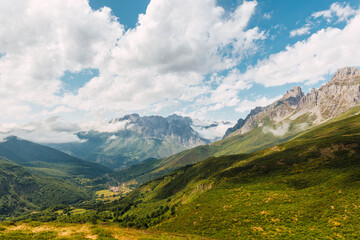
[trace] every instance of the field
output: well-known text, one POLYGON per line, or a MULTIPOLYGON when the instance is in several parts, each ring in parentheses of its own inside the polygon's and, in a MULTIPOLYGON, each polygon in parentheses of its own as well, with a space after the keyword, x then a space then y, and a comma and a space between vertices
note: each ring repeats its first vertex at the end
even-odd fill
POLYGON ((94 225, 86 224, 74 224, 52 223, 40 223, 36 222, 26 223, 18 223, 7 222, 0 224, 0 240, 13 240, 17 239, 26 240, 31 240, 35 239, 40 240, 57 239, 81 240, 85 239, 114 240, 150 240, 155 239, 184 240, 191 239, 206 240, 207 238, 200 237, 192 235, 180 234, 173 234, 159 231, 139 230, 130 229, 113 226, 94 225))
POLYGON ((92 237, 99 239, 170 239, 194 239, 198 236, 214 239, 353 239, 359 236, 360 200, 360 114, 321 125, 308 131, 285 143, 248 154, 241 154, 215 157, 211 157, 196 164, 185 166, 166 175, 146 183, 124 197, 110 201, 114 193, 108 190, 98 191, 98 196, 108 200, 80 204, 74 208, 67 205, 55 206, 39 212, 18 217, 16 225, 3 225, 2 239, 11 239, 12 234, 28 236, 38 239, 47 239, 46 235, 66 239, 60 234, 65 234, 68 239, 84 239, 92 237), (38 226, 34 226, 36 221, 41 221, 38 226), (23 224, 22 220, 32 222, 23 224))
POLYGON ((113 192, 109 190, 101 190, 96 192, 96 200, 108 202, 111 202, 120 198, 122 194, 120 193, 113 192))

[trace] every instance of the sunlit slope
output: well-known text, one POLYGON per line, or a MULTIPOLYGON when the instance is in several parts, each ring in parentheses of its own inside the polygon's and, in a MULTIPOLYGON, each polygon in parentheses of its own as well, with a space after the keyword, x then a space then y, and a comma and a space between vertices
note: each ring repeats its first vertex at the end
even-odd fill
POLYGON ((246 134, 231 136, 219 141, 206 145, 199 146, 162 159, 142 163, 120 171, 116 172, 112 174, 118 181, 123 182, 135 179, 138 183, 142 183, 163 175, 185 165, 192 164, 199 162, 213 156, 231 155, 235 154, 248 153, 268 147, 273 146, 280 143, 285 142, 302 132, 297 127, 300 122, 304 122, 307 120, 302 117, 301 119, 297 119, 290 124, 289 129, 286 133, 280 136, 276 136, 270 133, 264 131, 263 127, 256 128, 246 134))
POLYGON ((164 232, 144 230, 137 230, 124 228, 120 228, 116 226, 104 226, 85 224, 66 224, 42 223, 33 222, 29 223, 18 223, 14 224, 8 223, 0 223, 0 239, 7 240, 21 239, 22 240, 44 239, 75 240, 95 239, 118 240, 192 240, 205 240, 209 238, 200 237, 192 235, 180 234, 173 234, 164 232))
POLYGON ((276 238, 285 239, 341 237, 352 238, 359 235, 358 222, 360 214, 360 116, 354 116, 340 121, 321 126, 306 133, 289 142, 251 154, 211 158, 192 166, 185 167, 161 178, 144 185, 128 197, 134 201, 142 201, 124 215, 143 217, 151 210, 160 205, 167 205, 174 210, 173 214, 169 211, 161 222, 153 227, 164 230, 198 234, 209 237, 223 239, 276 238))
MULTIPOLYGON (((120 182, 126 182, 134 179, 139 183, 143 183, 172 171, 180 167, 199 162, 213 156, 218 157, 218 156, 240 154, 245 153, 249 153, 276 145, 290 140, 297 136, 305 131, 310 131, 312 130, 301 130, 298 126, 305 123, 310 126, 309 117, 310 116, 304 115, 288 123, 290 124, 287 132, 280 136, 277 136, 264 130, 264 127, 258 127, 245 134, 240 134, 228 137, 220 141, 215 142, 208 145, 199 146, 195 148, 178 153, 169 157, 157 160, 148 161, 114 173, 111 175, 120 182)), ((321 126, 355 115, 360 111, 360 107, 354 107, 345 113, 320 125, 321 126)))

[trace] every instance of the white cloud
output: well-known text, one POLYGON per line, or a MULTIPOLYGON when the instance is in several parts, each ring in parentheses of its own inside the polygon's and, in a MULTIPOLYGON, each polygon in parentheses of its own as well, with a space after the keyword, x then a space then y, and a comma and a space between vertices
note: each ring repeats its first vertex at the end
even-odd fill
MULTIPOLYGON (((16 118, 24 124, 15 125, 17 129, 23 129, 25 122, 34 121, 28 127, 36 127, 39 131, 31 130, 33 136, 42 131, 63 134, 59 139, 72 139, 70 132, 53 129, 50 122, 34 122, 36 119, 68 113, 85 111, 90 114, 113 112, 123 112, 152 109, 158 111, 167 106, 184 102, 190 103, 197 99, 207 99, 210 90, 211 109, 215 110, 227 106, 235 106, 239 103, 238 91, 251 86, 247 81, 238 81, 240 73, 235 69, 245 56, 250 55, 257 51, 259 41, 265 39, 265 33, 256 27, 249 29, 248 24, 255 11, 257 1, 245 1, 229 14, 216 4, 216 0, 151 0, 145 14, 140 15, 136 28, 124 31, 124 28, 112 14, 110 9, 106 7, 96 11, 91 9, 87 0, 55 0, 51 1, 31 0, 19 0, 14 2, 0 0, 0 87, 0 108, 8 114, 0 117, 1 126, 9 127, 8 122, 16 118), (99 75, 88 82, 75 93, 66 92, 61 79, 66 72, 76 73, 86 69, 98 69, 99 75), (206 76, 223 70, 231 72, 219 80, 219 86, 211 86, 206 83, 206 76)), ((99 120, 79 124, 81 129, 93 129, 103 131, 113 131, 124 126, 107 126, 103 130, 99 125, 99 120)), ((51 134, 40 139, 57 140, 51 134)), ((58 126, 60 119, 53 123, 58 126)))
POLYGON ((131 125, 129 120, 119 121, 115 122, 111 122, 104 120, 105 121, 94 120, 92 121, 85 121, 81 124, 80 125, 82 130, 87 131, 93 130, 96 131, 100 132, 113 133, 123 130, 131 128, 132 125, 131 125))
POLYGON ((263 16, 263 18, 268 20, 271 19, 272 15, 271 13, 265 13, 263 16))
POLYGON ((114 135, 112 135, 107 139, 111 141, 117 139, 118 139, 118 137, 114 135))
POLYGON ((330 9, 313 13, 312 16, 312 17, 317 18, 322 17, 326 19, 327 19, 328 22, 330 22, 332 18, 336 16, 338 18, 338 22, 347 21, 353 16, 356 15, 357 11, 352 8, 351 7, 349 4, 343 3, 344 4, 338 3, 333 3, 330 7, 330 9))
POLYGON ((291 46, 287 46, 284 51, 271 55, 246 71, 241 77, 242 81, 253 81, 268 86, 276 86, 288 83, 300 83, 298 82, 315 83, 324 79, 325 74, 332 74, 341 67, 350 66, 360 66, 360 12, 353 19, 348 22, 344 29, 332 28, 322 29, 311 35, 308 39, 298 42, 291 46))
MULTIPOLYGON (((38 108, 44 108, 40 115, 49 115, 76 110, 83 110, 95 113, 102 111, 130 111, 143 110, 155 105, 158 110, 174 101, 191 101, 210 90, 204 83, 205 76, 214 72, 232 69, 246 56, 257 50, 257 42, 265 38, 265 34, 256 27, 248 30, 248 24, 255 11, 257 1, 245 1, 229 14, 224 9, 216 4, 216 0, 151 0, 145 14, 141 14, 136 28, 125 31, 123 27, 106 7, 96 11, 91 9, 87 0, 55 0, 51 1, 31 0, 19 0, 15 2, 0 0, 0 80, 0 108, 9 110, 8 118, 23 116, 30 112, 35 104, 38 108), (76 93, 67 92, 62 96, 64 85, 60 80, 65 72, 77 72, 90 68, 99 70, 99 76, 92 79, 76 93)), ((213 101, 221 101, 218 96, 214 96, 213 101)), ((219 91, 223 91, 223 85, 219 91)))
POLYGON ((227 17, 223 8, 217 6, 215 0, 182 1, 172 0, 152 0, 146 10, 146 14, 140 15, 137 27, 126 32, 112 51, 111 57, 99 67, 100 76, 93 79, 81 89, 77 95, 67 94, 63 102, 72 106, 78 106, 85 111, 101 109, 124 111, 145 109, 155 103, 158 110, 174 100, 191 101, 208 91, 208 87, 204 86, 204 75, 223 70, 230 69, 240 62, 244 56, 253 52, 257 49, 256 41, 264 39, 264 33, 257 28, 247 29, 248 23, 257 5, 256 1, 245 2, 227 17))
POLYGON ((279 137, 283 136, 289 131, 290 125, 290 124, 286 122, 274 127, 271 127, 267 126, 262 129, 263 134, 264 133, 270 133, 277 137, 279 137))
POLYGON ((246 99, 242 100, 235 109, 237 112, 241 113, 249 111, 255 108, 256 107, 263 107, 271 104, 277 100, 278 100, 283 96, 279 95, 281 96, 273 97, 275 98, 260 97, 256 99, 253 101, 246 99))
POLYGON ((303 26, 303 27, 296 29, 292 30, 290 33, 290 37, 293 37, 305 35, 310 33, 310 26, 303 26))
POLYGON ((27 123, 22 125, 17 124, 12 124, 8 125, 4 124, 0 125, 0 139, 11 135, 15 135, 23 139, 35 142, 42 143, 55 143, 74 142, 78 142, 81 140, 74 134, 80 130, 80 128, 77 124, 68 122, 63 120, 59 117, 55 116, 57 117, 52 117, 45 120, 34 122, 27 123))
MULTIPOLYGON (((0 99, 2 110, 10 108, 4 102, 10 98, 14 101, 12 107, 29 107, 33 104, 50 107, 59 103, 61 99, 57 94, 62 87, 60 79, 65 71, 76 72, 84 68, 95 67, 106 58, 118 38, 122 36, 123 28, 114 18, 109 8, 104 8, 98 11, 92 11, 86 0, 67 1, 59 0, 48 1, 34 0, 20 0, 13 2, 5 0, 0 0, 0 51, 6 54, 0 58, 0 99)), ((16 110, 11 116, 17 116, 16 110)))
POLYGON ((227 129, 231 127, 236 123, 232 122, 213 122, 204 120, 204 121, 198 119, 194 119, 193 122, 192 128, 197 132, 198 132, 201 137, 209 140, 214 141, 221 139, 224 135, 227 129))

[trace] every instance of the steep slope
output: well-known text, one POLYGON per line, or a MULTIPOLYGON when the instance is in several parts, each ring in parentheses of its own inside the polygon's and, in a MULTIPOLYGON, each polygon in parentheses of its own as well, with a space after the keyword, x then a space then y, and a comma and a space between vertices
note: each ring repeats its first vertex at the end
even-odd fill
POLYGON ((239 119, 237 123, 234 127, 228 129, 223 137, 225 138, 231 134, 233 135, 240 134, 244 134, 250 131, 255 128, 279 122, 285 119, 288 115, 294 111, 304 95, 300 87, 293 87, 279 100, 266 107, 257 107, 250 112, 245 119, 239 119))
POLYGON ((16 240, 14 239, 29 240, 39 239, 46 240, 84 240, 88 239, 111 240, 210 240, 210 239, 193 235, 171 233, 160 231, 140 230, 127 228, 123 228, 115 226, 109 226, 88 224, 42 223, 41 226, 30 222, 31 223, 16 223, 15 225, 11 225, 4 223, 0 223, 0 228, 3 229, 0 233, 0 239, 5 240, 16 240))
POLYGON ((251 111, 245 119, 240 119, 234 127, 228 129, 223 140, 194 148, 147 164, 137 165, 132 168, 137 170, 135 175, 129 168, 112 174, 118 180, 130 179, 129 174, 139 183, 143 183, 152 179, 163 175, 179 167, 198 162, 212 156, 217 156, 244 153, 248 153, 284 142, 294 137, 302 132, 332 119, 351 109, 348 116, 355 114, 360 111, 359 107, 354 107, 360 105, 360 71, 355 68, 345 68, 339 70, 333 77, 330 82, 319 88, 319 90, 313 90, 305 96, 300 87, 294 87, 290 90, 279 100, 265 107, 257 107, 251 111))
POLYGON ((295 87, 286 93, 283 98, 268 106, 264 107, 258 107, 252 111, 245 119, 240 119, 234 127, 228 129, 223 137, 246 133, 259 126, 267 125, 270 123, 290 122, 301 117, 303 118, 302 126, 306 127, 314 124, 316 125, 334 117, 338 116, 351 108, 360 104, 360 72, 357 68, 344 67, 346 68, 339 69, 328 83, 320 87, 318 90, 312 89, 310 93, 304 95, 300 87, 295 87))
POLYGON ((0 158, 0 220, 11 215, 22 214, 29 211, 39 210, 57 204, 71 204, 89 199, 91 197, 90 193, 73 183, 56 178, 40 176, 35 175, 23 167, 20 166, 5 158, 0 158))
MULTIPOLYGON (((286 143, 249 154, 213 157, 196 164, 183 167, 169 174, 145 184, 126 197, 107 205, 96 205, 96 211, 90 211, 80 216, 57 216, 58 221, 73 222, 92 217, 118 222, 121 226, 150 228, 174 232, 189 233, 217 239, 292 239, 335 238, 354 239, 359 235, 358 220, 360 216, 359 206, 360 184, 360 114, 314 128, 286 143)), ((37 214, 32 218, 37 220, 37 214)))
POLYGON ((33 172, 48 176, 70 177, 79 176, 90 178, 101 176, 111 171, 103 166, 98 164, 86 161, 73 157, 58 150, 28 141, 20 139, 16 137, 9 137, 0 142, 0 156, 7 158, 20 165, 25 167, 33 172))
POLYGON ((78 137, 85 141, 81 143, 61 144, 57 144, 49 145, 83 159, 97 162, 102 164, 111 168, 117 168, 131 165, 149 158, 160 158, 171 155, 189 148, 208 143, 209 141, 200 137, 200 136, 192 127, 192 122, 191 118, 172 115, 166 118, 159 116, 149 116, 141 117, 137 114, 133 114, 111 120, 108 124, 106 132, 100 132, 94 131, 78 133, 78 137))

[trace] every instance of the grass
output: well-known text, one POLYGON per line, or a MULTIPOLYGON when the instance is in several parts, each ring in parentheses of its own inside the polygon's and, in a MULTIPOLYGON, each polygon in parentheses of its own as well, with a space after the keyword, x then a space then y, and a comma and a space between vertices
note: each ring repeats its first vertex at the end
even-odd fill
POLYGON ((360 235, 358 227, 360 216, 360 116, 355 116, 335 122, 322 125, 309 131, 286 143, 250 154, 215 157, 210 158, 195 165, 185 167, 165 176, 147 183, 127 197, 139 203, 128 211, 124 216, 145 216, 158 207, 166 205, 174 209, 173 214, 169 211, 162 215, 160 221, 150 228, 160 230, 195 234, 217 239, 335 239, 339 238, 353 239, 360 235))
POLYGON ((120 193, 113 192, 109 190, 101 190, 96 192, 96 200, 103 201, 111 202, 120 198, 122 194, 120 193))
MULTIPOLYGON (((285 143, 252 153, 213 157, 192 165, 188 165, 161 177, 146 183, 125 197, 107 204, 101 203, 86 207, 87 211, 83 213, 59 216, 55 214, 50 215, 51 211, 30 215, 32 219, 48 219, 47 214, 56 222, 105 222, 105 226, 97 225, 89 232, 103 239, 119 239, 115 233, 128 234, 121 226, 152 230, 148 231, 128 230, 133 234, 148 234, 148 239, 164 239, 172 237, 187 237, 191 239, 201 236, 214 239, 356 239, 360 234, 359 228, 360 208, 360 114, 318 126, 285 143), (165 233, 161 231, 177 233, 165 233)), ((15 226, 5 223, 3 233, 15 226)), ((53 234, 54 230, 46 229, 43 234, 53 234)))
POLYGON ((179 240, 194 239, 207 239, 193 235, 181 234, 173 234, 159 231, 139 230, 120 228, 113 225, 107 226, 101 225, 79 224, 39 223, 34 223, 17 223, 14 225, 7 226, 7 225, 0 226, 0 240, 20 239, 25 240, 42 239, 46 240, 51 239, 61 239, 78 240, 87 239, 126 240, 167 239, 179 240))
MULTIPOLYGON (((213 156, 217 157, 225 155, 230 155, 253 152, 279 144, 288 141, 304 131, 302 124, 309 128, 312 124, 310 114, 305 114, 293 120, 287 119, 290 125, 289 127, 289 131, 282 136, 275 136, 268 132, 264 131, 264 127, 258 127, 245 134, 233 134, 222 140, 205 145, 199 146, 173 155, 162 159, 157 159, 143 162, 122 170, 111 173, 112 176, 120 182, 124 182, 132 180, 136 180, 137 183, 142 184, 155 178, 160 177, 180 167, 190 164, 194 164, 213 156)), ((267 120, 267 127, 274 127, 277 125, 267 120)), ((356 110, 350 110, 352 112, 347 114, 349 116, 356 110)))

